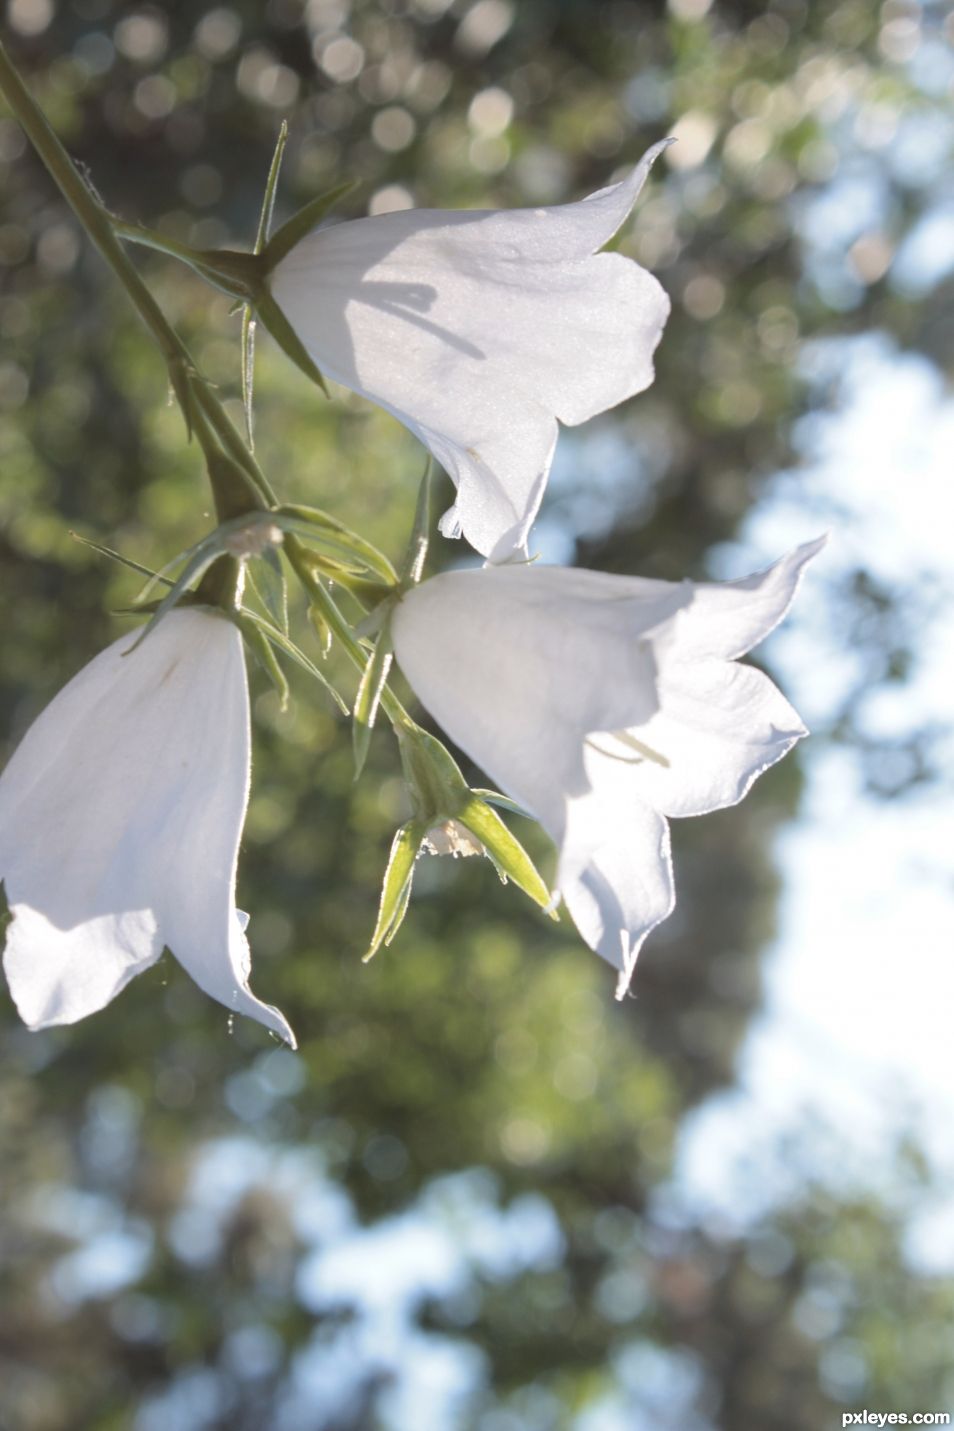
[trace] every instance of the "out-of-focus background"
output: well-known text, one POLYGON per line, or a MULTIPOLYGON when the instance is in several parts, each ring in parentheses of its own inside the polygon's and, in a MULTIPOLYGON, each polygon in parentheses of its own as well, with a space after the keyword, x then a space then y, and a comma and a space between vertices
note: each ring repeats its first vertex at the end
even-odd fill
MULTIPOLYGON (((302 0, 163 5, 84 0, 7 0, 5 37, 61 135, 112 209, 198 245, 248 245, 279 120, 291 123, 279 215, 348 176, 361 180, 344 217, 408 206, 515 206, 576 198, 608 182, 662 135, 675 134, 618 246, 657 273, 674 302, 651 391, 563 438, 536 540, 543 559, 670 577, 741 576, 823 528, 832 536, 787 627, 759 652, 815 732, 736 809, 676 826, 678 909, 641 954, 633 999, 615 1004, 611 970, 476 861, 424 860, 399 942, 362 966, 388 843, 404 807, 393 742, 378 732, 364 779, 354 786, 347 727, 303 678, 287 715, 254 671, 255 774, 239 887, 251 920, 256 992, 284 1008, 302 1041, 296 1056, 200 994, 168 956, 102 1013, 74 1028, 30 1035, 0 989, 0 1426, 5 1431, 450 1431, 705 1431, 817 1431, 858 1410, 954 1412, 954 1260, 950 761, 953 214, 952 29, 941 4, 591 0, 302 0)), ((209 500, 155 352, 10 119, 0 116, 0 690, 5 754, 60 685, 121 629, 136 580, 70 539, 70 528, 157 565, 207 529, 209 500)), ((397 556, 409 522, 423 454, 391 418, 338 391, 330 404, 261 339, 257 451, 280 492, 332 508, 397 556)), ((167 260, 136 258, 222 392, 238 391, 237 333, 226 302, 167 260)), ((546 842, 520 830, 548 869, 546 842)))

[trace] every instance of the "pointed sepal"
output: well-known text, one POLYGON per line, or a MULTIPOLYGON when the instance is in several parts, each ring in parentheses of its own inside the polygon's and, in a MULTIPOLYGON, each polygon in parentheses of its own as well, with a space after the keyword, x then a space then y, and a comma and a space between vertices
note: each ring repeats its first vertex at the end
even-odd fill
POLYGON ((431 515, 431 498, 433 467, 432 461, 428 459, 419 488, 413 524, 401 572, 401 585, 405 589, 418 584, 422 576, 429 543, 431 515))
POLYGON ((263 628, 252 620, 245 620, 240 618, 238 623, 245 641, 270 680, 279 697, 280 708, 283 713, 287 710, 289 701, 289 684, 276 657, 275 652, 263 628))
POLYGON ((268 546, 260 555, 260 560, 249 564, 247 570, 250 581, 269 616, 286 637, 289 633, 288 601, 287 582, 279 551, 275 546, 268 546))
POLYGON ((466 806, 456 812, 455 820, 467 828, 484 847, 488 856, 492 861, 503 883, 510 880, 554 918, 559 918, 552 906, 550 891, 527 852, 493 808, 484 800, 473 793, 466 806))
POLYGON ((371 650, 359 684, 354 707, 352 727, 355 779, 359 777, 363 769, 382 693, 388 677, 393 658, 393 651, 388 623, 385 621, 371 650))
POLYGON ((242 308, 241 349, 241 379, 242 401, 245 418, 247 439, 250 450, 254 450, 253 415, 255 336, 256 325, 251 306, 245 303, 242 308))
POLYGON ((348 180, 317 196, 281 226, 269 240, 261 251, 266 273, 271 272, 299 241, 312 231, 340 201, 357 187, 357 180, 348 180))
POLYGON ((286 354, 312 382, 319 386, 326 397, 330 396, 324 377, 305 348, 285 314, 270 293, 263 291, 258 295, 255 306, 258 316, 268 331, 286 354))
POLYGON ((281 166, 288 137, 288 121, 282 120, 269 168, 253 252, 257 255, 264 251, 268 242, 281 166))
POLYGON ((368 963, 383 943, 390 944, 400 927, 408 906, 416 860, 426 833, 426 822, 416 818, 400 827, 394 837, 383 881, 377 919, 369 948, 363 961, 368 963))

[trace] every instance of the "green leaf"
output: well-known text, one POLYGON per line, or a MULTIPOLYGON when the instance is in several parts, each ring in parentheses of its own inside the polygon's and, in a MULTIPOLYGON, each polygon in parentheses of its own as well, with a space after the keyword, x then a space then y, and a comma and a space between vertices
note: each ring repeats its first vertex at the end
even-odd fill
POLYGON ((357 187, 357 180, 348 180, 316 197, 278 229, 262 250, 266 272, 271 272, 299 241, 314 229, 338 202, 357 187))
POLYGON ((286 637, 289 633, 287 583, 279 551, 274 547, 268 547, 261 554, 260 558, 247 564, 248 576, 255 591, 272 620, 286 637))
POLYGON ((405 915, 410 895, 415 862, 426 830, 424 822, 415 819, 399 828, 394 837, 383 881, 377 919, 370 946, 363 960, 368 963, 384 941, 389 944, 396 934, 405 915))
POLYGON ((254 354, 256 326, 251 307, 245 303, 242 310, 241 345, 241 376, 242 398, 249 448, 254 451, 253 422, 254 354))
POLYGON ((359 777, 363 769, 380 700, 393 658, 389 626, 384 626, 373 647, 361 677, 355 702, 352 728, 355 769, 355 780, 359 777))
POLYGON ((347 564, 356 562, 364 569, 375 573, 389 586, 397 586, 397 574, 388 558, 368 541, 322 510, 298 504, 283 504, 273 509, 271 516, 281 529, 295 534, 316 545, 347 564))
MULTIPOLYGON (((207 540, 201 543, 193 556, 156 608, 134 643, 124 655, 128 655, 137 649, 160 621, 178 602, 186 593, 191 583, 200 579, 220 554, 207 540)), ((155 582, 147 583, 147 587, 150 591, 155 582)))
POLYGON ((316 606, 310 605, 308 613, 310 619, 318 637, 322 656, 326 658, 330 653, 333 642, 333 633, 323 614, 316 606))
POLYGON ((472 793, 486 801, 491 805, 510 813, 517 815, 523 818, 534 820, 536 817, 516 802, 499 792, 492 790, 474 788, 472 793))
POLYGON ((241 628, 243 621, 249 621, 260 627, 272 645, 285 654, 321 684, 335 702, 342 714, 346 717, 350 715, 349 707, 336 689, 303 651, 288 637, 259 614, 245 608, 234 616, 241 628))
POLYGON ((118 562, 139 574, 147 577, 152 585, 160 583, 170 587, 174 584, 171 579, 127 557, 115 550, 83 536, 74 530, 69 530, 70 537, 100 554, 118 562))
POLYGON ((267 243, 273 212, 281 166, 288 135, 288 126, 286 121, 282 120, 269 168, 254 248, 255 255, 262 253, 267 243))
POLYGON ((244 621, 240 620, 240 629, 244 638, 271 681, 279 696, 281 712, 287 710, 289 698, 289 688, 287 680, 275 655, 274 650, 264 630, 252 621, 244 621))
POLYGON ((290 359, 315 383, 319 386, 326 397, 330 397, 324 378, 282 310, 270 293, 263 291, 256 298, 256 309, 259 317, 272 336, 290 359))
POLYGON ((552 917, 558 918, 556 912, 551 910, 551 895, 549 889, 521 844, 487 802, 473 793, 468 803, 453 817, 468 828, 483 844, 504 882, 509 878, 541 907, 551 913, 552 917))
POLYGON ((419 488, 413 526, 401 572, 402 586, 416 585, 420 582, 428 549, 430 526, 432 477, 433 465, 429 457, 419 488))
POLYGON ((171 581, 166 574, 182 561, 188 565, 207 553, 212 560, 219 553, 216 544, 216 531, 208 534, 198 542, 163 565, 158 572, 150 572, 148 580, 136 598, 137 604, 145 602, 159 583, 163 583, 171 588, 176 586, 181 578, 171 581))

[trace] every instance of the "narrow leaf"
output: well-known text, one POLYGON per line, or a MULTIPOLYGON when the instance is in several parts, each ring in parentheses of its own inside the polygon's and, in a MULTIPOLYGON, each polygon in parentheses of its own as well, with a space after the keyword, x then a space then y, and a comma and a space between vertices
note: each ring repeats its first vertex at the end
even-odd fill
POLYGON ((524 848, 486 801, 473 794, 471 799, 455 813, 455 819, 467 827, 483 844, 503 879, 510 879, 542 908, 548 910, 551 903, 550 891, 524 848))
POLYGON ((269 547, 262 552, 260 558, 248 564, 246 569, 250 581, 272 621, 287 637, 289 633, 287 583, 279 551, 274 547, 269 547))
POLYGON ((240 621, 240 627, 242 634, 250 648, 268 676, 278 694, 282 712, 287 709, 289 697, 289 689, 287 680, 276 657, 272 646, 263 629, 251 621, 240 621))
POLYGON ((130 654, 138 648, 167 612, 171 610, 186 592, 193 581, 199 581, 218 556, 219 552, 213 549, 209 550, 207 544, 203 543, 204 550, 197 553, 187 565, 156 608, 134 643, 124 655, 130 654))
POLYGON ((266 246, 270 229, 281 166, 288 135, 288 126, 286 121, 282 120, 269 168, 254 248, 254 254, 260 254, 266 246))
POLYGON ((384 939, 385 946, 389 947, 399 932, 409 905, 413 883, 413 876, 405 882, 403 894, 400 898, 388 931, 384 939))
POLYGON ((277 230, 265 246, 263 252, 267 272, 271 272, 299 241, 314 229, 339 201, 357 186, 357 180, 348 180, 314 198, 277 230))
POLYGON ((281 530, 297 535, 350 566, 356 562, 362 569, 375 573, 390 586, 397 585, 397 576, 389 560, 369 542, 342 524, 331 519, 324 520, 325 514, 307 508, 282 506, 274 509, 270 516, 281 530))
POLYGON ((355 780, 359 777, 363 769, 380 700, 393 658, 389 628, 384 627, 375 643, 361 677, 355 702, 352 729, 355 770, 355 780))
POLYGON ((530 812, 508 797, 497 791, 492 790, 475 788, 472 793, 484 800, 491 805, 510 813, 532 820, 536 818, 530 812))
POLYGON ((339 693, 320 670, 300 648, 267 620, 246 607, 240 614, 241 621, 247 619, 260 627, 271 643, 317 680, 333 699, 341 712, 346 717, 350 715, 350 709, 339 693))
POLYGON ((158 572, 150 572, 148 580, 136 598, 137 604, 147 601, 157 584, 164 582, 171 587, 176 585, 177 581, 167 580, 167 574, 181 562, 186 562, 188 567, 192 562, 208 553, 216 556, 220 548, 217 542, 218 530, 208 534, 198 542, 163 565, 158 572))
POLYGON ((333 634, 330 627, 319 609, 312 605, 309 609, 309 616, 318 637, 322 657, 326 658, 330 653, 333 642, 333 634))
POLYGON ((394 837, 383 882, 376 924, 368 951, 364 956, 364 962, 369 962, 384 941, 389 943, 396 933, 407 909, 415 863, 425 831, 423 821, 411 821, 398 829, 394 837))
POLYGON ((432 476, 432 463, 429 458, 419 488, 413 525, 402 569, 402 581, 408 584, 418 584, 421 579, 428 549, 430 526, 432 476))
POLYGON ((69 530, 70 537, 100 554, 118 562, 141 575, 146 576, 152 584, 161 583, 170 588, 173 584, 171 579, 158 573, 115 550, 83 536, 74 530, 69 530))
POLYGON ((241 374, 242 398, 249 448, 254 451, 253 420, 254 357, 255 337, 255 322, 251 307, 245 303, 242 310, 241 349, 241 374))

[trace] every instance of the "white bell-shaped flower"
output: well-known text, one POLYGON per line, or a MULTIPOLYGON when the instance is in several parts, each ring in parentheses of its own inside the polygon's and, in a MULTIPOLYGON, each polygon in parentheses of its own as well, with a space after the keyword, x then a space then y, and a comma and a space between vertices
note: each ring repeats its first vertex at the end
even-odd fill
POLYGON ((821 548, 818 540, 794 551, 763 573, 727 584, 665 582, 535 565, 488 567, 439 575, 408 592, 393 613, 392 631, 396 658, 421 701, 448 734, 509 796, 538 818, 560 849, 556 885, 585 941, 621 971, 617 993, 625 993, 642 940, 673 910, 674 895, 667 816, 699 815, 740 801, 756 778, 806 733, 796 713, 765 674, 736 660, 768 635, 789 609, 804 564, 821 548))
POLYGON ((498 562, 522 553, 548 476, 558 432, 557 420, 574 426, 647 387, 653 380, 652 356, 669 311, 669 300, 657 281, 633 261, 617 253, 598 253, 626 219, 664 142, 650 150, 626 180, 567 205, 508 211, 400 211, 319 229, 298 242, 273 269, 271 292, 321 372, 391 411, 423 442, 457 485, 457 501, 441 522, 445 535, 463 535, 479 552, 498 562))
POLYGON ((236 863, 249 792, 250 740, 248 691, 241 637, 234 624, 210 608, 177 608, 136 647, 136 632, 121 637, 77 674, 30 727, 0 778, 0 873, 13 919, 7 930, 4 967, 17 1010, 32 1029, 71 1023, 102 1008, 168 947, 199 986, 233 1012, 251 1015, 294 1046, 294 1037, 281 1012, 257 999, 249 990, 250 954, 244 931, 247 920, 235 907, 236 863))

